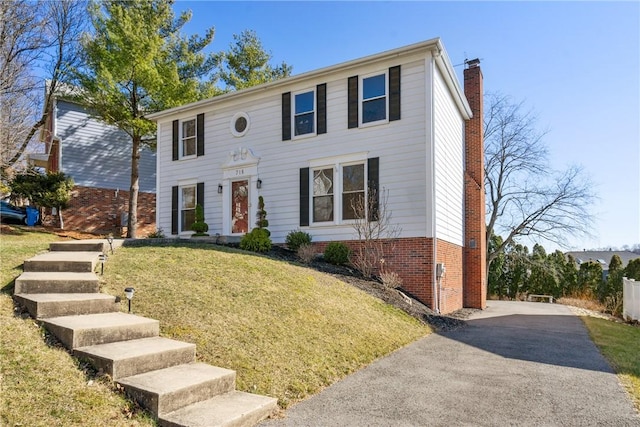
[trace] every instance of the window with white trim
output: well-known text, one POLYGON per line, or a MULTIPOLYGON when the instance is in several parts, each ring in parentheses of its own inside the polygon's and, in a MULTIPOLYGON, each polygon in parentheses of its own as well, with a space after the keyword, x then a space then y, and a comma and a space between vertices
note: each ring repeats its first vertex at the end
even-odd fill
POLYGON ((196 118, 181 121, 180 126, 180 138, 181 156, 182 158, 195 156, 197 152, 197 145, 196 118))
POLYGON ((388 101, 387 92, 388 94, 387 77, 386 73, 374 75, 361 77, 360 92, 361 115, 360 119, 362 124, 385 121, 387 121, 388 101))
POLYGON ((180 186, 180 232, 191 231, 191 226, 195 220, 195 210, 197 202, 197 185, 180 186))
POLYGON ((332 223, 352 220, 363 217, 366 211, 366 195, 365 162, 338 164, 313 169, 312 194, 311 208, 313 223, 332 223))
POLYGON ((311 91, 301 92, 293 95, 293 122, 294 136, 308 135, 312 135, 316 133, 315 126, 315 90, 309 90, 311 91))

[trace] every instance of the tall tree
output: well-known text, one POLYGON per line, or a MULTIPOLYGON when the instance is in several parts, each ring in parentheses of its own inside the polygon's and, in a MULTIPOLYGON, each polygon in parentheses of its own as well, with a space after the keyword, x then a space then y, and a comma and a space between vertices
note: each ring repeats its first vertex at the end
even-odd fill
POLYGON ((180 29, 191 19, 191 12, 183 12, 175 19, 171 0, 105 0, 100 3, 91 3, 90 12, 94 32, 87 35, 83 43, 87 66, 79 74, 79 83, 84 90, 83 101, 102 121, 116 126, 131 136, 131 178, 127 237, 136 237, 137 221, 137 203, 139 188, 139 162, 141 146, 146 144, 154 146, 155 123, 145 118, 148 114, 210 96, 215 92, 211 85, 202 80, 215 68, 216 60, 214 54, 206 54, 201 51, 213 40, 214 31, 211 27, 203 37, 193 36, 186 38, 180 35, 180 29))
POLYGON ((15 0, 13 1, 0 1, 0 170, 3 181, 9 180, 9 171, 19 162, 28 146, 46 121, 52 106, 51 101, 61 82, 68 79, 71 68, 78 66, 80 59, 79 38, 86 25, 86 3, 73 0, 45 1, 15 0))
POLYGON ((485 189, 487 196, 487 242, 494 233, 504 236, 503 244, 496 246, 487 245, 487 272, 494 259, 519 237, 527 236, 541 238, 563 245, 567 235, 588 234, 592 219, 589 208, 595 199, 592 185, 580 167, 573 166, 564 171, 557 172, 550 169, 547 149, 543 140, 546 132, 537 130, 536 118, 531 112, 525 111, 522 103, 513 103, 508 96, 486 95, 484 124, 485 146, 485 189))
POLYGON ((225 83, 227 90, 238 90, 287 77, 291 74, 292 67, 283 62, 281 65, 273 66, 269 63, 272 57, 271 53, 266 51, 256 33, 250 30, 245 30, 239 35, 234 35, 234 43, 231 43, 228 52, 218 53, 218 60, 222 66, 219 73, 221 80, 225 83))

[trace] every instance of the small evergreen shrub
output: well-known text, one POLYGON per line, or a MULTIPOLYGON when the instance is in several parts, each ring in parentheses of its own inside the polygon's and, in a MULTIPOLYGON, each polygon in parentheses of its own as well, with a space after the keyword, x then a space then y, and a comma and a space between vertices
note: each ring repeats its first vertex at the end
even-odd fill
POLYGON ((347 263, 349 259, 350 251, 348 247, 344 243, 338 242, 330 242, 326 247, 324 253, 324 260, 332 264, 337 265, 342 265, 347 263))
POLYGON ((194 236, 208 236, 207 232, 209 228, 207 223, 204 222, 204 211, 203 207, 199 204, 197 204, 195 210, 195 222, 191 226, 191 230, 195 232, 194 236))
POLYGON ((316 255, 315 249, 312 245, 308 244, 304 244, 299 246, 297 250, 297 255, 303 263, 308 264, 312 262, 316 255))
POLYGON ((269 234, 268 230, 259 228, 255 228, 250 232, 243 236, 240 242, 240 248, 244 250, 255 252, 267 252, 271 249, 272 243, 269 234))
POLYGON ((291 231, 287 234, 285 242, 288 248, 293 251, 298 251, 298 249, 304 245, 310 245, 312 240, 312 236, 308 233, 300 230, 291 231))
POLYGON ((264 208, 264 200, 263 196, 259 196, 258 204, 257 217, 256 225, 259 229, 263 229, 267 231, 267 235, 270 236, 270 231, 265 227, 269 227, 269 223, 266 218, 267 212, 264 208))

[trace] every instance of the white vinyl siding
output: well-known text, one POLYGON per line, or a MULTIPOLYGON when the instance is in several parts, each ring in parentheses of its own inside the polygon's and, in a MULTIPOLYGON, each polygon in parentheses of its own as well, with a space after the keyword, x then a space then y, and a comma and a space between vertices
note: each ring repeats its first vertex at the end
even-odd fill
POLYGON ((436 68, 434 79, 434 114, 435 164, 435 207, 436 237, 463 247, 464 211, 464 121, 457 109, 440 73, 436 68))
MULTIPOLYGON (((117 128, 90 117, 88 111, 78 104, 58 99, 56 111, 56 133, 62 140, 62 148, 60 165, 61 171, 73 178, 75 185, 88 187, 129 190, 131 183, 131 154, 132 146, 131 137, 117 128)), ((139 170, 139 188, 141 192, 154 192, 156 188, 156 157, 154 152, 148 148, 144 147, 140 151, 139 170)), ((169 134, 169 145, 171 140, 169 134)))
MULTIPOLYGON (((171 230, 171 187, 181 180, 196 177, 198 182, 206 182, 205 210, 210 234, 223 233, 222 204, 229 190, 225 187, 223 194, 217 194, 218 184, 224 183, 222 165, 228 160, 229 152, 240 147, 250 149, 260 160, 256 168, 263 187, 256 192, 264 197, 272 240, 281 244, 290 231, 299 228, 299 172, 301 168, 322 168, 322 164, 309 164, 314 159, 346 156, 364 152, 364 158, 379 157, 379 188, 388 192, 388 207, 392 214, 392 222, 402 227, 401 237, 431 237, 431 226, 426 219, 426 211, 431 208, 433 201, 427 199, 427 171, 433 167, 425 163, 430 138, 426 133, 425 115, 427 98, 431 96, 431 89, 426 87, 425 70, 425 52, 418 52, 402 58, 397 58, 365 64, 356 68, 340 69, 305 80, 296 80, 285 86, 267 87, 263 90, 226 96, 216 99, 194 111, 184 111, 159 119, 158 144, 159 173, 158 212, 158 227, 171 230), (372 126, 356 129, 347 129, 347 81, 352 75, 370 76, 397 65, 401 65, 402 119, 390 122, 384 126, 372 126), (283 92, 299 93, 326 82, 327 133, 301 140, 295 144, 282 140, 281 108, 283 92), (205 113, 205 148, 207 155, 188 162, 172 162, 171 121, 192 117, 197 113, 205 113), (250 117, 251 128, 242 138, 232 136, 229 127, 230 119, 241 110, 250 117)), ((348 222, 302 228, 312 234, 314 241, 347 240, 354 238, 354 229, 348 222)), ((257 206, 250 206, 249 210, 254 216, 257 206)), ((336 187, 335 192, 341 192, 341 187, 336 187)))

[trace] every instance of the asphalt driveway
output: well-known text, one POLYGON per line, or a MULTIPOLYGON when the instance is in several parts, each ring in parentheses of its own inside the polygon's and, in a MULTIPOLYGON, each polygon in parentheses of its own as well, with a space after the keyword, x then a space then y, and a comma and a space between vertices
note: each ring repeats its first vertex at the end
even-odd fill
POLYGON ((640 417, 609 365, 592 342, 580 319, 563 305, 540 303, 489 301, 487 309, 472 316, 467 327, 456 331, 431 335, 404 348, 335 384, 318 394, 288 409, 284 419, 264 421, 261 426, 609 426, 640 426, 640 417))

